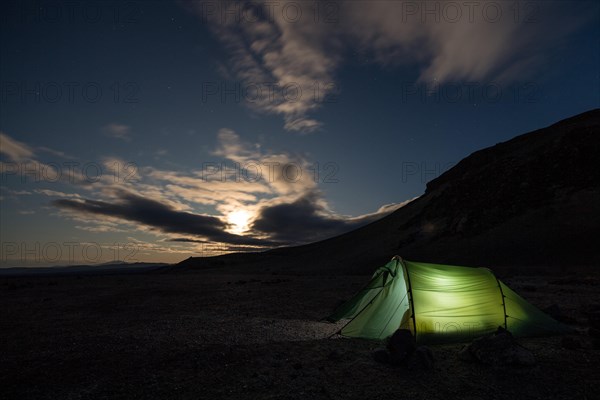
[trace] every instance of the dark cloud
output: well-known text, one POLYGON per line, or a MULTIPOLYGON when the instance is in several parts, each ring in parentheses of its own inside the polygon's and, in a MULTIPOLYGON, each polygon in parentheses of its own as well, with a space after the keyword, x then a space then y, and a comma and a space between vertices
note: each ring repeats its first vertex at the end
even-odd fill
POLYGON ((319 194, 312 192, 291 203, 276 205, 262 208, 251 227, 254 231, 269 235, 274 240, 297 244, 311 242, 331 237, 350 231, 375 220, 383 216, 385 214, 372 214, 358 219, 344 219, 331 215, 319 202, 319 194))
POLYGON ((173 242, 194 243, 208 243, 206 240, 202 240, 185 238, 173 238, 166 241, 173 242))
POLYGON ((240 245, 271 246, 278 243, 267 240, 232 234, 224 231, 227 227, 226 223, 215 217, 195 214, 176 210, 169 206, 154 200, 149 199, 127 192, 118 193, 119 200, 114 203, 92 200, 76 200, 64 199, 53 201, 54 205, 60 208, 87 214, 93 214, 114 217, 142 224, 159 230, 166 233, 186 234, 204 237, 212 241, 240 245))
POLYGON ((166 204, 125 191, 119 191, 114 202, 85 199, 65 199, 55 200, 52 204, 60 208, 84 214, 90 214, 113 217, 147 226, 165 233, 189 235, 199 238, 176 237, 168 240, 174 242, 226 244, 227 251, 248 251, 293 244, 300 244, 320 240, 350 231, 375 220, 389 213, 394 208, 351 219, 346 219, 332 214, 326 209, 318 192, 312 191, 293 202, 264 207, 259 212, 251 227, 254 236, 238 235, 227 232, 228 224, 216 217, 196 214, 177 210, 166 204))

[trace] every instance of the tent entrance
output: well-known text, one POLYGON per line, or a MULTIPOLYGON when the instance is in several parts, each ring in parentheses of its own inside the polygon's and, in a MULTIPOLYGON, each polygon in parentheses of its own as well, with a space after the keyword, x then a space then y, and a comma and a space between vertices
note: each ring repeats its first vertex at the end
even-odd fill
POLYGON ((374 339, 384 339, 401 327, 409 329, 414 333, 415 326, 406 274, 402 260, 398 257, 394 257, 388 264, 376 270, 369 283, 351 299, 336 310, 328 319, 335 321, 346 318, 351 319, 340 331, 343 336, 360 337, 374 339))

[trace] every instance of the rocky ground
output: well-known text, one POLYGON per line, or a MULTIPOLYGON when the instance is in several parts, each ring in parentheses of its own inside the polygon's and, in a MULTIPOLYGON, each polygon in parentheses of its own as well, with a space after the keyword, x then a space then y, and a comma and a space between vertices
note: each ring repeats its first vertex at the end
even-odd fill
POLYGON ((308 276, 273 274, 229 274, 220 270, 197 271, 98 276, 0 277, 0 398, 5 399, 207 399, 230 398, 265 399, 380 399, 400 398, 423 399, 585 399, 600 398, 599 348, 600 298, 597 275, 581 274, 574 276, 513 276, 504 278, 505 282, 540 309, 557 303, 552 312, 578 329, 576 334, 564 337, 518 339, 520 343, 535 355, 536 365, 523 367, 496 367, 462 360, 459 355, 464 344, 431 346, 435 362, 432 370, 390 366, 376 362, 371 352, 382 343, 331 336, 340 326, 321 320, 369 279, 364 276, 308 276))

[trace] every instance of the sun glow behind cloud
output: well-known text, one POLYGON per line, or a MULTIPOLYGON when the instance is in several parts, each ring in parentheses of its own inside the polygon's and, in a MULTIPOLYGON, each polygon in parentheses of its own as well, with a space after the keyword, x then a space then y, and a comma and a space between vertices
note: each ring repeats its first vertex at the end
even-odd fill
POLYGON ((248 211, 244 210, 237 210, 232 212, 227 215, 227 221, 230 225, 229 232, 235 234, 241 234, 249 229, 250 221, 252 215, 248 211))

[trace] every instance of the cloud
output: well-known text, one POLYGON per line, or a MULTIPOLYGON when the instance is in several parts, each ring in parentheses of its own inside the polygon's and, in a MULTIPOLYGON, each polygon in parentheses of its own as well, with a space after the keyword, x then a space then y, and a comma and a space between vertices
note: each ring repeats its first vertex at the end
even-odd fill
POLYGON ((16 162, 21 161, 25 161, 31 159, 34 155, 32 148, 25 144, 14 139, 0 131, 0 154, 7 156, 11 160, 16 162))
POLYGON ((517 3, 509 1, 451 2, 404 2, 373 1, 369 2, 340 2, 340 28, 356 40, 357 47, 374 56, 376 61, 382 65, 413 64, 419 67, 419 82, 440 83, 457 80, 477 81, 486 80, 498 80, 503 83, 533 75, 541 67, 548 50, 587 21, 585 4, 575 7, 568 3, 550 2, 517 3))
MULTIPOLYGON (((245 141, 234 131, 222 128, 217 135, 218 143, 213 154, 224 159, 228 165, 216 164, 220 171, 198 170, 168 171, 128 162, 117 157, 108 157, 101 160, 104 173, 94 183, 87 180, 79 170, 63 170, 58 182, 83 192, 37 188, 30 190, 14 190, 4 186, 0 189, 13 199, 23 195, 37 195, 57 198, 50 203, 61 210, 57 215, 69 218, 76 222, 75 228, 92 232, 126 232, 132 230, 152 233, 177 242, 203 245, 202 251, 206 254, 220 254, 224 252, 257 250, 289 244, 305 243, 346 232, 383 216, 392 211, 397 205, 384 206, 374 213, 356 217, 342 216, 332 211, 319 190, 313 176, 310 162, 302 155, 265 150, 258 144, 245 141), (241 211, 248 217, 243 223, 249 227, 244 235, 237 235, 231 213, 241 211)), ((2 133, 3 151, 11 160, 24 159, 40 168, 53 168, 49 165, 35 159, 35 152, 29 147, 2 133)))
POLYGON ((212 153, 214 154, 231 160, 235 162, 243 163, 249 160, 259 158, 260 156, 258 149, 242 142, 240 136, 231 129, 224 128, 219 130, 217 135, 218 143, 217 149, 212 153))
POLYGON ((525 2, 503 1, 457 2, 429 1, 339 1, 317 2, 310 0, 200 2, 191 0, 183 4, 198 14, 210 27, 223 44, 229 57, 228 65, 219 67, 227 78, 233 77, 242 83, 242 87, 256 89, 267 84, 280 90, 255 90, 260 96, 245 96, 249 107, 258 111, 283 116, 286 131, 313 132, 322 126, 321 122, 309 115, 322 106, 324 98, 336 88, 335 75, 347 60, 349 52, 384 66, 409 65, 418 67, 418 76, 413 78, 420 83, 441 84, 459 80, 473 81, 492 80, 507 84, 514 80, 533 76, 541 68, 549 49, 597 15, 598 6, 578 2, 576 7, 568 2, 525 2))
POLYGON ((78 229, 89 232, 98 233, 109 233, 124 232, 128 232, 128 230, 116 227, 117 224, 108 224, 105 222, 103 222, 99 224, 85 225, 76 225, 75 228, 78 229))
MULTIPOLYGON (((324 26, 312 24, 290 24, 283 13, 289 2, 271 2, 267 5, 274 8, 268 12, 263 2, 253 2, 251 7, 246 7, 243 2, 212 2, 214 8, 206 9, 206 2, 192 2, 187 4, 209 22, 211 28, 224 44, 230 55, 230 61, 226 75, 237 77, 246 89, 254 89, 247 104, 252 108, 264 112, 282 115, 285 121, 285 128, 292 131, 311 132, 317 130, 321 125, 320 121, 307 117, 307 113, 318 108, 320 96, 315 96, 315 91, 325 94, 333 81, 332 73, 337 63, 338 52, 330 49, 332 43, 322 40, 329 32, 324 26)), ((301 2, 303 8, 315 7, 309 2, 301 2)))
POLYGON ((343 233, 383 217, 403 204, 385 205, 375 212, 355 217, 339 215, 332 211, 319 190, 311 172, 311 165, 304 157, 284 152, 275 153, 243 140, 235 131, 223 128, 217 133, 218 144, 213 154, 227 160, 226 166, 221 163, 216 163, 217 171, 207 170, 167 171, 135 164, 127 171, 125 161, 115 157, 107 158, 103 161, 107 177, 88 189, 98 200, 92 200, 87 196, 37 188, 36 193, 61 198, 51 203, 85 225, 78 225, 81 229, 94 230, 94 224, 98 226, 98 231, 121 231, 119 224, 125 224, 130 229, 165 234, 174 242, 203 244, 203 251, 217 254, 243 248, 247 251, 290 244, 306 243, 343 233), (234 226, 228 223, 230 214, 242 209, 248 217, 247 223, 249 227, 245 235, 235 235, 234 226), (252 170, 249 175, 244 174, 245 169, 252 170), (201 214, 197 212, 198 207, 205 211, 201 214))
POLYGON ((307 241, 315 241, 326 237, 333 236, 348 229, 346 221, 334 217, 328 214, 323 206, 319 205, 317 195, 313 193, 302 197, 291 203, 283 203, 264 207, 260 209, 258 215, 253 222, 251 226, 252 230, 266 234, 273 238, 287 242, 295 243, 307 241))
POLYGON ((192 243, 207 243, 207 241, 205 240, 194 239, 188 238, 181 238, 177 237, 179 238, 172 238, 167 240, 171 242, 192 243))
POLYGON ((219 145, 214 154, 225 158, 239 164, 243 168, 252 172, 248 181, 252 181, 254 177, 260 175, 262 183, 266 185, 271 193, 279 195, 300 195, 315 189, 317 184, 310 173, 310 163, 304 158, 300 156, 282 152, 278 153, 261 151, 259 147, 243 141, 238 134, 231 130, 221 129, 218 134, 219 145))
POLYGON ((126 125, 115 123, 111 123, 104 127, 103 130, 106 135, 115 138, 129 142, 131 139, 130 135, 131 131, 130 127, 126 125))
POLYGON ((251 230, 267 235, 273 239, 293 244, 301 244, 326 239, 358 228, 385 216, 408 203, 409 201, 403 203, 383 206, 377 212, 353 218, 345 218, 334 213, 329 210, 326 203, 317 192, 311 192, 290 203, 282 203, 264 207, 260 209, 258 215, 252 223, 251 230))
POLYGON ((33 192, 40 194, 51 197, 72 198, 81 198, 80 194, 74 193, 66 193, 61 191, 57 191, 45 189, 37 189, 33 192))
POLYGON ((355 217, 344 217, 347 221, 360 224, 366 224, 372 222, 385 216, 405 206, 418 198, 418 196, 399 203, 395 203, 387 204, 382 206, 375 212, 362 215, 355 217))
POLYGON ((84 214, 91 214, 112 217, 142 224, 165 233, 187 234, 205 237, 210 240, 224 243, 254 245, 273 245, 273 242, 250 237, 235 235, 225 232, 227 224, 216 217, 179 211, 158 201, 139 196, 128 192, 123 191, 118 193, 118 199, 111 203, 103 201, 85 199, 79 200, 62 199, 53 201, 53 205, 62 209, 84 214))
POLYGON ((0 190, 8 192, 9 195, 14 196, 30 195, 34 193, 33 192, 25 190, 14 190, 4 186, 2 186, 1 185, 0 190))
POLYGON ((75 157, 69 155, 61 151, 55 150, 51 148, 43 146, 40 146, 36 148, 36 150, 50 154, 61 158, 70 159, 74 159, 75 157))
POLYGON ((25 144, 20 142, 4 133, 0 132, 0 153, 6 156, 14 162, 19 162, 23 163, 20 169, 15 165, 11 165, 0 162, 1 170, 6 171, 6 175, 21 176, 22 182, 26 180, 37 181, 60 182, 84 186, 92 184, 94 180, 84 174, 82 169, 60 164, 55 162, 47 163, 39 159, 35 150, 56 155, 63 158, 72 158, 63 153, 44 147, 36 147, 35 149, 25 144))

